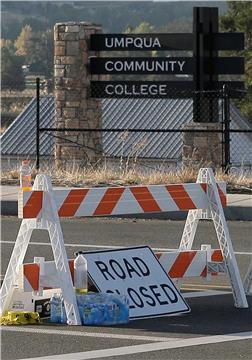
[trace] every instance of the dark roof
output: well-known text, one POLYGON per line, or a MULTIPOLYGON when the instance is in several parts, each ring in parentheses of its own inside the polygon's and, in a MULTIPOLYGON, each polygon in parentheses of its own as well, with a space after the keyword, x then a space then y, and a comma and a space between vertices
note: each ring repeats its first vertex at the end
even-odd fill
MULTIPOLYGON (((102 125, 104 129, 128 128, 155 129, 170 129, 179 128, 192 120, 192 100, 188 99, 106 99, 102 101, 102 125)), ((172 159, 177 160, 181 158, 182 142, 182 133, 116 133, 106 132, 102 134, 103 150, 105 156, 137 156, 142 158, 165 159, 172 159)), ((24 110, 1 136, 2 150, 2 155, 34 155, 36 151, 36 99, 33 99, 24 110)), ((231 134, 231 145, 232 163, 239 163, 244 162, 252 164, 252 158, 249 149, 251 149, 252 141, 251 134, 238 133, 240 134, 231 134), (248 152, 243 150, 248 148, 248 152)), ((41 97, 40 120, 40 127, 50 127, 54 126, 55 117, 54 96, 41 97)), ((231 127, 235 129, 251 129, 251 125, 245 120, 239 111, 235 106, 231 105, 230 113, 231 115, 231 127)), ((41 133, 40 138, 40 155, 53 155, 54 139, 52 133, 41 133)))

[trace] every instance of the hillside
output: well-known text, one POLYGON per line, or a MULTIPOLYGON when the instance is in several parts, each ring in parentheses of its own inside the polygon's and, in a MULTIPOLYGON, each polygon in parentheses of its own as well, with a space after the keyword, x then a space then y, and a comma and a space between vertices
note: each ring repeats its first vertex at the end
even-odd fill
POLYGON ((74 2, 52 1, 48 2, 42 1, 26 2, 28 1, 2 1, 2 38, 7 39, 16 39, 22 28, 26 23, 32 26, 33 31, 44 31, 52 27, 56 22, 67 21, 91 21, 102 25, 105 32, 121 32, 128 26, 135 27, 144 21, 149 23, 156 28, 161 28, 167 25, 171 22, 181 21, 181 19, 186 18, 191 19, 193 6, 218 6, 220 14, 226 13, 226 2, 213 1, 203 2, 199 1, 189 2, 185 2, 179 1, 179 7, 177 2, 160 2, 116 1, 112 2, 98 1, 78 1, 74 2))

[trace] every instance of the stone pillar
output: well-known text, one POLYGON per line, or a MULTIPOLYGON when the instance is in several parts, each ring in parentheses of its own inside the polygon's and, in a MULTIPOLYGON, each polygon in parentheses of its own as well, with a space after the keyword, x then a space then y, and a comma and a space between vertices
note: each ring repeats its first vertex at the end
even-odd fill
MULTIPOLYGON (((209 132, 189 132, 183 134, 182 162, 184 166, 191 167, 198 169, 199 167, 206 166, 212 166, 216 168, 221 167, 222 163, 222 137, 221 133, 209 132)), ((192 123, 194 122, 184 125, 183 129, 198 130, 221 130, 222 127, 220 123, 192 123)))
MULTIPOLYGON (((91 77, 88 66, 89 56, 99 54, 89 51, 89 44, 90 34, 101 33, 101 27, 90 23, 82 22, 69 22, 65 23, 57 23, 54 28, 54 42, 55 46, 54 59, 54 73, 55 89, 56 111, 56 127, 61 128, 102 128, 102 120, 101 101, 93 98, 89 98, 89 90, 91 77)), ((56 164, 61 165, 75 159, 79 164, 95 163, 102 156, 102 138, 100 132, 70 132, 68 131, 63 133, 59 132, 56 134, 64 139, 56 138, 55 156, 56 160, 56 164)), ((97 81, 97 75, 92 78, 97 81)))

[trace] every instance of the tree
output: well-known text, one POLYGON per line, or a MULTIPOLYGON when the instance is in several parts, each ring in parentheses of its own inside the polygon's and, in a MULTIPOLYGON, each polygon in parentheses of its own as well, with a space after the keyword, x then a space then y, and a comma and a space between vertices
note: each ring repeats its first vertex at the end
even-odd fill
POLYGON ((15 42, 16 50, 16 55, 23 56, 25 63, 30 65, 30 71, 38 74, 42 74, 48 77, 52 76, 53 68, 53 30, 48 30, 44 32, 33 32, 30 25, 25 25, 22 29, 20 34, 15 42))
POLYGON ((12 45, 9 41, 1 43, 1 85, 3 89, 15 89, 22 90, 25 88, 25 84, 23 72, 22 67, 23 62, 23 58, 14 54, 14 50, 12 50, 13 43, 12 45))
POLYGON ((243 113, 252 121, 252 2, 248 1, 229 1, 228 4, 228 9, 227 14, 221 17, 220 25, 223 31, 234 32, 244 32, 245 36, 245 50, 239 53, 245 58, 245 84, 248 91, 248 95, 240 102, 240 108, 243 113))
POLYGON ((129 26, 126 28, 125 33, 133 34, 146 33, 153 33, 155 30, 154 26, 153 26, 149 23, 145 22, 141 22, 137 27, 133 28, 129 26))
POLYGON ((16 38, 15 44, 17 51, 16 50, 16 55, 24 56, 28 56, 29 55, 31 51, 32 29, 30 25, 25 25, 22 29, 20 34, 17 39, 16 38))

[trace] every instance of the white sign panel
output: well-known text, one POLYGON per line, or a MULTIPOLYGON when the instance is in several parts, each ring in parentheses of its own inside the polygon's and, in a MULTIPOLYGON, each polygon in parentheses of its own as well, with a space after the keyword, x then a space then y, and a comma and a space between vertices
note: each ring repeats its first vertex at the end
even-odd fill
POLYGON ((146 246, 139 247, 84 253, 88 263, 88 272, 90 277, 94 284, 100 292, 120 294, 128 296, 130 308, 130 318, 133 319, 159 316, 163 315, 181 313, 190 311, 189 307, 159 262, 150 248, 146 246))

